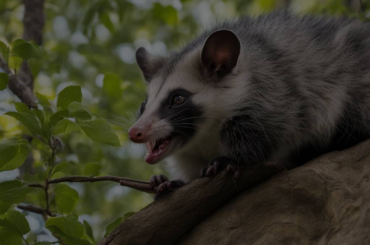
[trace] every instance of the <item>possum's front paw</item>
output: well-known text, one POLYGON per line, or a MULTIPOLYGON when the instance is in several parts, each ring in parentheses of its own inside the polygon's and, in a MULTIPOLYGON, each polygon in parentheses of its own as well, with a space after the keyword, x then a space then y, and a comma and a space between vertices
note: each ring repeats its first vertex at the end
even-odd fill
POLYGON ((161 195, 169 192, 186 184, 183 181, 179 180, 171 180, 171 181, 164 175, 155 175, 150 178, 150 182, 153 190, 157 191, 156 192, 154 199, 156 199, 161 195))
POLYGON ((212 160, 209 166, 209 167, 202 169, 201 174, 202 177, 208 177, 213 176, 217 174, 223 170, 226 169, 227 172, 232 174, 233 175, 235 179, 239 179, 241 172, 241 167, 232 159, 228 157, 225 157, 221 156, 223 157, 218 157, 212 160))

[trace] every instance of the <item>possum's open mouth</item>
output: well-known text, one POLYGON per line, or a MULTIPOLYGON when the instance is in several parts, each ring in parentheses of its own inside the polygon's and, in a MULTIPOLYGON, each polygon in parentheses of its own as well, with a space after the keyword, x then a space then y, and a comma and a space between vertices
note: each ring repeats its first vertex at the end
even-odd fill
POLYGON ((145 157, 145 161, 150 164, 154 164, 161 160, 163 155, 167 152, 169 144, 170 144, 172 137, 173 136, 169 136, 164 138, 153 141, 147 142, 146 145, 147 149, 147 153, 145 157))

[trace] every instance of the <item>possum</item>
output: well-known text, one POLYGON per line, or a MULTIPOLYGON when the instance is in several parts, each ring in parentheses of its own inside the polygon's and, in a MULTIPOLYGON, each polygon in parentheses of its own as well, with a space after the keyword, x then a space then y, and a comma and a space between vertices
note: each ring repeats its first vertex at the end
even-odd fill
POLYGON ((166 56, 154 56, 142 47, 136 51, 137 62, 148 84, 147 98, 141 105, 138 119, 129 131, 129 138, 134 142, 147 144, 146 162, 153 165, 166 158, 170 173, 176 180, 170 181, 164 176, 152 177, 151 183, 160 189, 167 189, 198 178, 201 172, 207 176, 214 175, 226 168, 236 175, 241 167, 262 164, 271 164, 287 169, 298 166, 323 153, 347 148, 370 137, 370 24, 344 17, 307 16, 299 17, 286 12, 277 12, 253 18, 245 17, 217 24, 181 49, 166 56))

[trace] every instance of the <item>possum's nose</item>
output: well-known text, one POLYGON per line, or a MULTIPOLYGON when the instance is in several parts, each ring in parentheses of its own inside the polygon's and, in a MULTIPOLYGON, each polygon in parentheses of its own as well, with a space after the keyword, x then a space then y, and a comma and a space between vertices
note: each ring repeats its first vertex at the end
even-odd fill
POLYGON ((136 143, 144 143, 145 133, 145 129, 143 127, 135 126, 130 129, 128 133, 129 137, 130 140, 136 143))

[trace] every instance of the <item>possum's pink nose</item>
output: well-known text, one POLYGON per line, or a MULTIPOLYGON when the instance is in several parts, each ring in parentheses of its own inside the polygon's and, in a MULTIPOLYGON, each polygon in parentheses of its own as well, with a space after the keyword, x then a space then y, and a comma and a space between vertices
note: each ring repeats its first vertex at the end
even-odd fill
POLYGON ((144 143, 145 133, 145 129, 143 127, 135 126, 130 129, 128 133, 129 137, 130 140, 136 143, 144 143))

